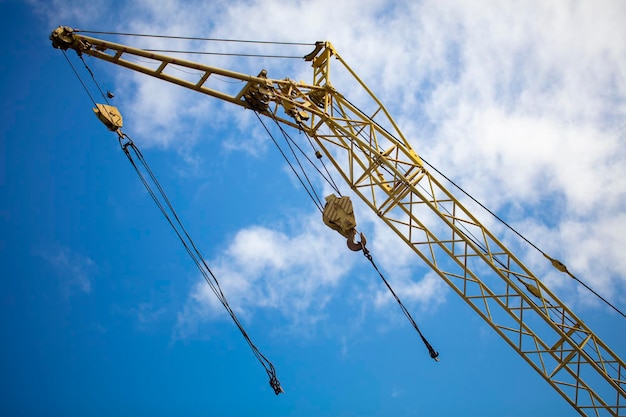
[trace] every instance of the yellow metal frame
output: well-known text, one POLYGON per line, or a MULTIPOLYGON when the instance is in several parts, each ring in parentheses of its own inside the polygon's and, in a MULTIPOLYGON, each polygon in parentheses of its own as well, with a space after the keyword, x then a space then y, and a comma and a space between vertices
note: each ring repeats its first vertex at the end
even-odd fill
POLYGON ((264 72, 251 76, 169 57, 81 35, 61 26, 50 36, 55 47, 75 50, 256 111, 282 123, 302 130, 315 141, 352 189, 397 235, 558 392, 582 415, 626 416, 626 367, 623 361, 559 299, 435 178, 428 172, 385 108, 372 92, 348 66, 328 42, 319 42, 314 52, 305 57, 313 66, 313 84, 284 80, 269 79, 264 72), (361 87, 370 101, 371 113, 367 115, 332 87, 330 73, 331 62, 338 62, 361 87), (205 82, 214 74, 244 82, 243 88, 235 95, 206 87, 205 82), (199 70, 202 74, 197 82, 186 81, 163 72, 170 65, 199 70), (132 61, 136 57, 148 58, 157 64, 152 69, 132 61))
MULTIPOLYGON (((554 388, 583 415, 626 416, 626 368, 623 361, 561 301, 434 177, 425 168, 381 103, 353 71, 349 71, 377 106, 373 115, 365 115, 340 95, 329 89, 324 115, 318 118, 314 115, 306 132, 321 146, 356 194, 393 230, 518 353, 554 388), (382 118, 396 130, 391 133, 372 120, 374 116, 382 118), (321 123, 329 128, 330 133, 320 133, 321 123)), ((329 46, 314 64, 314 78, 317 83, 329 83, 329 55, 333 54, 344 67, 349 67, 329 46)))

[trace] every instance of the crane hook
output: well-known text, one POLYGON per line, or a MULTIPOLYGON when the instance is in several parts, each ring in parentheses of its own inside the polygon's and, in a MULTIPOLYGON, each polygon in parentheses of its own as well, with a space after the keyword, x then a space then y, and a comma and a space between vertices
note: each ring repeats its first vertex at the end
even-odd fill
POLYGON ((359 251, 364 249, 366 244, 366 238, 364 234, 359 232, 361 241, 357 242, 354 239, 357 233, 356 229, 353 228, 348 231, 347 245, 350 250, 355 251, 359 251))

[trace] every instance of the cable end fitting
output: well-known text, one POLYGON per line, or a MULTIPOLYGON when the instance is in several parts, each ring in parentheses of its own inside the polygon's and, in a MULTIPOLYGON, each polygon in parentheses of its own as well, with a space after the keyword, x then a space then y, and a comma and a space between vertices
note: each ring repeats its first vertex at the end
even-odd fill
POLYGON ((285 392, 284 391, 279 382, 276 376, 272 376, 269 381, 270 386, 271 386, 275 393, 277 395, 278 395, 285 392))
POLYGON ((568 273, 568 271, 566 265, 559 261, 559 260, 551 258, 551 257, 544 253, 544 257, 548 259, 551 262, 552 266, 561 272, 568 273))

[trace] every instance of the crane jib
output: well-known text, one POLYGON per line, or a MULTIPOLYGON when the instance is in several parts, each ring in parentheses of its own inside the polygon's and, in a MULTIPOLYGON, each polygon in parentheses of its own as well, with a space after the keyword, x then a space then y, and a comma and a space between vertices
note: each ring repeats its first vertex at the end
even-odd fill
POLYGON ((314 142, 320 153, 326 156, 351 190, 435 273, 557 392, 582 415, 626 416, 626 363, 472 213, 425 166, 385 107, 328 42, 317 43, 313 52, 304 58, 312 66, 312 83, 296 82, 286 78, 280 80, 244 74, 160 55, 135 48, 86 37, 70 28, 60 26, 49 35, 55 48, 89 54, 94 57, 258 112, 282 125, 298 129, 314 142), (331 62, 351 77, 351 91, 365 103, 359 107, 347 99, 331 82, 331 62), (245 81, 245 87, 237 95, 205 85, 214 73, 235 81, 245 81), (191 82, 166 73, 165 69, 174 64, 203 72, 200 80, 191 82), (148 68, 126 59, 126 55, 157 60, 156 68, 148 68))

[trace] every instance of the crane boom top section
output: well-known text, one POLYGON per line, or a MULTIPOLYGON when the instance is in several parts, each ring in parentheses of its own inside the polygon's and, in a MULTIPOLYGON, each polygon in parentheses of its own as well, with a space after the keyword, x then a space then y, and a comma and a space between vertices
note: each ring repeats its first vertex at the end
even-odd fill
MULTIPOLYGON (((282 123, 301 129, 308 129, 303 123, 313 114, 325 120, 332 112, 333 97, 344 97, 333 88, 330 79, 330 70, 331 58, 336 58, 375 104, 375 108, 365 117, 384 117, 385 121, 376 120, 383 135, 394 141, 396 137, 400 139, 404 147, 411 150, 411 146, 393 120, 388 111, 357 75, 338 54, 330 42, 317 42, 314 50, 302 58, 310 63, 314 69, 314 80, 312 84, 294 81, 288 78, 282 79, 268 78, 267 71, 263 70, 256 76, 206 65, 96 38, 83 35, 77 30, 61 25, 50 34, 53 48, 65 50, 71 49, 80 55, 84 54, 197 91, 272 117, 282 123), (237 92, 233 93, 206 86, 212 75, 244 83, 243 87, 237 92), (169 67, 183 68, 197 71, 200 75, 198 80, 186 80, 166 72, 169 67), (153 66, 145 64, 146 60, 153 61, 153 66)), ((414 158, 421 163, 413 151, 414 158)))
POLYGON ((312 83, 296 82, 288 78, 272 80, 264 69, 256 76, 238 73, 85 36, 70 28, 60 26, 50 36, 55 48, 70 49, 206 94, 257 112, 303 132, 314 141, 352 190, 395 233, 536 371, 582 415, 609 416, 626 416, 626 364, 445 187, 429 172, 380 101, 338 54, 329 42, 318 42, 311 53, 303 57, 313 68, 312 83), (355 88, 349 90, 367 104, 358 107, 334 88, 330 76, 331 62, 338 62, 355 88), (207 86, 214 75, 241 82, 243 87, 234 93, 207 86), (172 66, 196 70, 200 75, 198 80, 185 80, 166 72, 172 66), (148 67, 132 60, 149 59, 154 65, 148 67))

